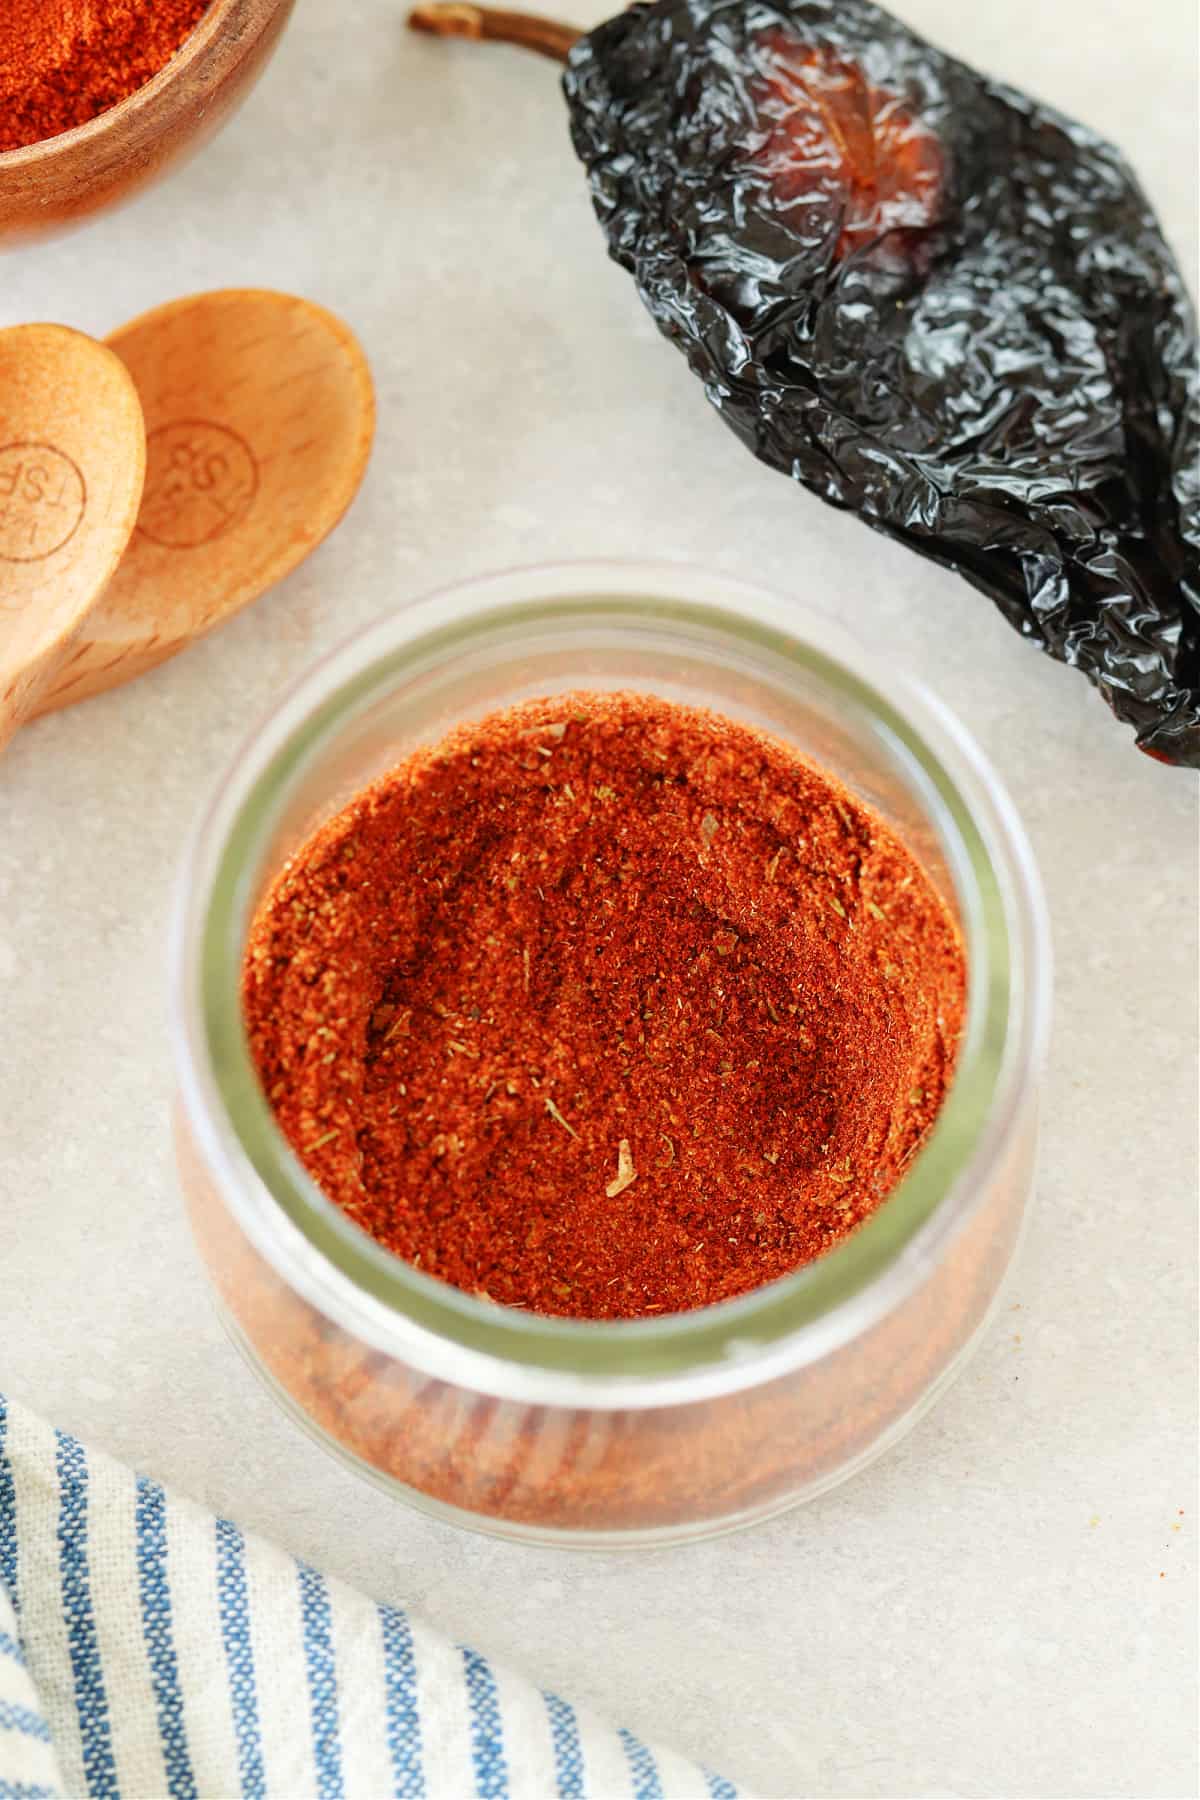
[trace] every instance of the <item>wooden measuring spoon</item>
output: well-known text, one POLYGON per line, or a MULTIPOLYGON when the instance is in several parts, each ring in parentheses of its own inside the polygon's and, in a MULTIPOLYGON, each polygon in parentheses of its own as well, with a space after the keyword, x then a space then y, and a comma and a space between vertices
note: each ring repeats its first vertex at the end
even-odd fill
POLYGON ((136 531, 100 606, 91 614, 65 664, 41 695, 38 711, 50 711, 131 679, 173 655, 261 595, 302 561, 337 524, 360 486, 374 433, 374 393, 364 353, 350 330, 330 312, 303 299, 263 290, 227 290, 192 296, 148 311, 107 340, 129 369, 141 398, 149 444, 145 488, 136 531))
POLYGON ((56 325, 32 324, 0 330, 0 748, 33 711, 69 656, 90 607, 103 594, 134 529, 143 486, 146 444, 138 391, 124 365, 111 350, 76 331, 56 325))

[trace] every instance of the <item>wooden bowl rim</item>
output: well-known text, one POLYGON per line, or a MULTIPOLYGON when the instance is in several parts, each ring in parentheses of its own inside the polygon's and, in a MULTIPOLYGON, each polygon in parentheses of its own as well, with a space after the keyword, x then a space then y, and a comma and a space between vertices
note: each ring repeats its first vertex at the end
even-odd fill
MULTIPOLYGON (((249 22, 252 28, 265 26, 275 14, 288 5, 290 0, 210 0, 209 8, 178 49, 163 67, 131 94, 84 123, 30 144, 0 153, 0 174, 46 164, 121 129, 123 124, 154 103, 186 75, 193 65, 214 47, 234 8, 243 4, 250 7, 249 22)), ((234 48, 240 41, 231 38, 227 57, 219 54, 214 72, 218 78, 234 61, 234 48)))

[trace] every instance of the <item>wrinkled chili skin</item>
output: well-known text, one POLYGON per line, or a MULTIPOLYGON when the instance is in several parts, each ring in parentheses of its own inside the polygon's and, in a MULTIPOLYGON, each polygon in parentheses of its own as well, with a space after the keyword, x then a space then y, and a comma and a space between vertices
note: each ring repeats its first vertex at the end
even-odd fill
POLYGON ((758 457, 876 528, 966 576, 1026 638, 1087 675, 1146 752, 1170 763, 1200 767, 1200 396, 1194 311, 1148 202, 1120 154, 1092 131, 942 54, 865 0, 662 0, 624 12, 575 44, 564 79, 573 136, 613 258, 629 270, 660 329, 681 347, 726 422, 758 457), (880 207, 878 234, 869 232, 872 179, 838 120, 838 107, 871 113, 897 205, 880 207), (829 101, 820 84, 822 66, 861 91, 829 101), (788 104, 800 135, 799 170, 789 165, 788 104))

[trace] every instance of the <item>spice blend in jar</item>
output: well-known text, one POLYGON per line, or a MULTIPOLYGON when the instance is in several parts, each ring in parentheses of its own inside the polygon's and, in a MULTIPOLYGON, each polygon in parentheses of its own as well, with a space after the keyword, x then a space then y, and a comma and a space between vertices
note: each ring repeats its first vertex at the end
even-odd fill
POLYGON ((84 124, 136 92, 165 66, 207 11, 212 0, 4 0, 0 8, 0 153, 30 145, 84 124))
POLYGON ((457 730, 413 754, 324 825, 287 863, 257 912, 244 961, 244 1008, 253 1056, 282 1130, 323 1191, 379 1243, 428 1273, 499 1304, 579 1318, 612 1320, 688 1310, 748 1292, 831 1250, 880 1204, 933 1124, 952 1074, 965 1005, 965 960, 953 919, 919 862, 882 820, 831 777, 778 740, 729 719, 640 694, 575 694, 528 702, 457 730))

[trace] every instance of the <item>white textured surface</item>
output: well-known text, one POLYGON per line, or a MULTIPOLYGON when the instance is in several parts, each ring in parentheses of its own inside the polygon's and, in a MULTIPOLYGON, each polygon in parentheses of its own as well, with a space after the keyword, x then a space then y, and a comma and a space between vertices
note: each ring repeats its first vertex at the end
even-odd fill
MULTIPOLYGON (((0 767, 0 1385, 52 1418, 306 1556, 774 1796, 1188 1796, 1194 1794, 1196 800, 1194 780, 1143 760, 1082 680, 1032 653, 970 589, 762 471, 722 428, 603 250, 569 146, 552 67, 510 52, 411 39, 392 0, 304 0, 276 63, 242 114, 201 159, 132 207, 68 239, 2 259, 0 324, 47 316, 103 333, 142 308, 190 289, 237 283, 290 287, 342 310, 362 335, 378 376, 382 428, 365 491, 341 533, 280 590, 214 638, 140 683, 25 731, 0 767), (170 1167, 163 941, 172 874, 193 813, 241 730, 313 656, 354 626, 440 582, 513 562, 600 553, 678 555, 785 587, 842 618, 968 717, 1009 783, 1039 852, 1053 911, 1059 978, 1038 1211, 1006 1314, 960 1383, 901 1448, 850 1486, 775 1524, 732 1540, 636 1559, 513 1549, 425 1522, 355 1481, 286 1423, 244 1369, 215 1322, 184 1228, 170 1167)), ((1188 268, 1195 266, 1194 18, 1188 0, 1014 0, 995 8, 906 0, 898 9, 941 42, 1105 129, 1132 154, 1188 268)))

